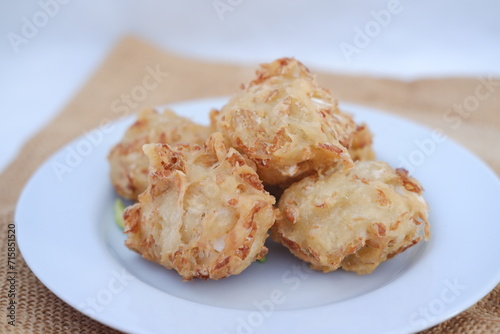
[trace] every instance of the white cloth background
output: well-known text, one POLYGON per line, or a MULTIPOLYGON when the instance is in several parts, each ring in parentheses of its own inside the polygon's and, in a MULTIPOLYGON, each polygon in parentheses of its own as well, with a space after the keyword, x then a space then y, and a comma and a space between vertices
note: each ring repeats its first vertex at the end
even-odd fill
POLYGON ((361 73, 409 80, 422 77, 451 76, 500 76, 500 2, 492 0, 463 1, 397 0, 320 1, 278 0, 190 0, 186 1, 134 0, 34 0, 10 1, 2 0, 0 9, 0 86, 1 92, 0 171, 9 163, 25 140, 46 124, 71 98, 119 39, 128 34, 135 34, 165 49, 194 57, 241 63, 265 62, 281 56, 294 56, 310 67, 349 73, 361 73))

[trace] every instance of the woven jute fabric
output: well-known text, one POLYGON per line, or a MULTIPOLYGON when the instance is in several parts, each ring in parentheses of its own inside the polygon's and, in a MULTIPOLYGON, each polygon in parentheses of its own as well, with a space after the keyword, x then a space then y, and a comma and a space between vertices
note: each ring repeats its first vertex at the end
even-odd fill
MULTIPOLYGON (((131 111, 137 111, 145 107, 198 98, 230 95, 236 92, 241 83, 247 82, 252 78, 255 67, 249 67, 200 61, 166 53, 132 36, 121 41, 74 98, 49 124, 26 143, 12 163, 0 174, 0 239, 5 255, 0 264, 1 271, 7 278, 7 225, 14 223, 15 206, 24 185, 40 164, 54 152, 71 140, 100 125, 101 120, 117 118, 122 115, 113 111, 113 102, 143 83, 145 75, 156 71, 162 73, 157 79, 158 87, 150 91, 131 111)), ((430 79, 407 82, 377 78, 319 73, 318 77, 319 83, 330 89, 342 101, 356 103, 378 108, 424 124, 431 128, 439 129, 483 159, 496 173, 500 175, 500 79, 491 77, 430 79)), ((37 279, 17 251, 16 262, 17 280, 16 293, 16 327, 8 325, 7 310, 9 283, 6 279, 1 279, 0 318, 0 333, 114 333, 115 331, 85 316, 58 298, 37 279)), ((475 305, 451 319, 422 333, 500 333, 500 285, 475 305)), ((478 260, 499 254, 478 254, 478 260)))

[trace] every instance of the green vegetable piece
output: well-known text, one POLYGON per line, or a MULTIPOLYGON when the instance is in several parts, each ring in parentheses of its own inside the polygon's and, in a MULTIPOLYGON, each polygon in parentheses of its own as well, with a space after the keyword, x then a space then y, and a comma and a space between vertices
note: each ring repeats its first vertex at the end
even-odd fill
POLYGON ((114 204, 114 216, 116 224, 123 230, 124 228, 124 222, 123 215, 125 208, 125 206, 122 200, 117 198, 114 204))
POLYGON ((262 263, 266 262, 267 258, 267 255, 266 255, 260 259, 256 260, 261 263, 262 263))

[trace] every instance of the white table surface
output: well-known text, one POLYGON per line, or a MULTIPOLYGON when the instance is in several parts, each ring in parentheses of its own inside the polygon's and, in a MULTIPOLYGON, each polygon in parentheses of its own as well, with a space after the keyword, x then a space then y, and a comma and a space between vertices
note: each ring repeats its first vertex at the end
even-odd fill
POLYGON ((186 1, 132 0, 113 1, 107 0, 25 0, 21 1, 2 1, 0 13, 0 89, 2 98, 0 142, 0 171, 5 168, 25 141, 46 124, 71 98, 121 37, 132 33, 170 51, 200 58, 222 60, 238 63, 266 62, 282 56, 294 56, 311 67, 348 73, 361 73, 409 80, 424 77, 455 76, 500 76, 500 2, 495 0, 463 1, 398 0, 318 1, 278 0, 190 0, 186 1), (362 30, 367 30, 370 36, 360 38, 362 30), (342 49, 356 52, 347 57, 342 49), (30 24, 39 24, 38 28, 30 29, 30 24), (44 14, 44 6, 51 15, 44 14))

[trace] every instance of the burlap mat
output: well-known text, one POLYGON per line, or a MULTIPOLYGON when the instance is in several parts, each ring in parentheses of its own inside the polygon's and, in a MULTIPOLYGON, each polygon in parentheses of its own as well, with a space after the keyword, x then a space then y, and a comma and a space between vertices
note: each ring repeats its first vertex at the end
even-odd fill
MULTIPOLYGON (((50 124, 28 141, 17 157, 0 176, 0 217, 2 250, 6 250, 7 224, 13 222, 13 215, 16 203, 23 186, 34 171, 49 155, 86 131, 99 126, 100 121, 119 117, 120 113, 113 112, 114 101, 136 89, 136 95, 144 99, 132 110, 183 100, 233 94, 242 82, 246 82, 253 76, 254 68, 223 64, 210 63, 184 58, 161 51, 137 39, 127 38, 121 42, 64 110, 55 117, 50 124), (136 86, 144 86, 144 77, 151 72, 162 72, 156 76, 159 86, 142 96, 136 86)), ((326 74, 319 74, 318 78, 321 84, 331 89, 340 100, 377 107, 442 130, 448 135, 478 155, 500 175, 500 80, 488 78, 461 78, 433 79, 404 82, 394 80, 326 74), (455 104, 462 114, 450 113, 455 104)), ((16 327, 8 326, 6 316, 8 281, 1 279, 0 316, 1 320, 0 333, 112 333, 116 332, 76 311, 51 293, 31 272, 18 252, 17 257, 18 283, 16 327)), ((450 320, 423 333, 500 333, 500 285, 474 306, 450 320)), ((0 263, 1 272, 8 275, 6 255, 0 263)))

